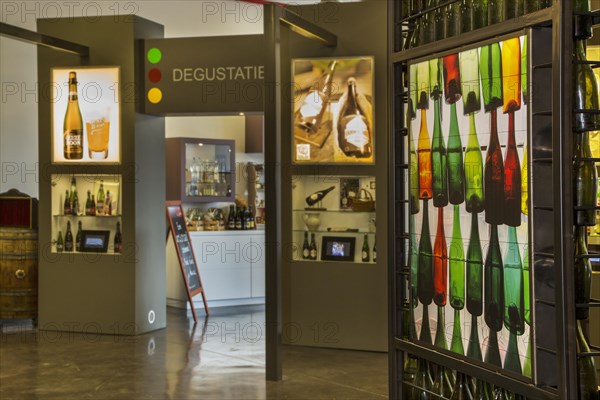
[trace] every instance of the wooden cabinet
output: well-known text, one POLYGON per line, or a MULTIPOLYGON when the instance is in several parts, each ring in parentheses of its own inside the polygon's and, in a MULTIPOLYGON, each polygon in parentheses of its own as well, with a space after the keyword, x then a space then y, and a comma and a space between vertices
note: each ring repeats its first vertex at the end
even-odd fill
POLYGON ((179 200, 185 203, 233 202, 235 198, 235 141, 231 140, 188 138, 167 138, 165 142, 166 154, 166 186, 167 200, 179 200))

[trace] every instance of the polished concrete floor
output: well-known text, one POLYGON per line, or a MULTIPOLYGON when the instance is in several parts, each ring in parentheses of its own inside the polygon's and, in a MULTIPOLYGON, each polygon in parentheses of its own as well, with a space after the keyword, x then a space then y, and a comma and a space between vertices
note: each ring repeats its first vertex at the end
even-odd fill
POLYGON ((221 400, 282 399, 312 400, 317 399, 387 399, 387 354, 379 353, 284 346, 283 380, 279 382, 265 382, 265 362, 264 311, 236 310, 217 312, 194 328, 186 316, 178 310, 168 309, 168 328, 138 337, 100 336, 37 331, 26 325, 3 324, 0 339, 0 399, 102 399, 217 399, 221 400))

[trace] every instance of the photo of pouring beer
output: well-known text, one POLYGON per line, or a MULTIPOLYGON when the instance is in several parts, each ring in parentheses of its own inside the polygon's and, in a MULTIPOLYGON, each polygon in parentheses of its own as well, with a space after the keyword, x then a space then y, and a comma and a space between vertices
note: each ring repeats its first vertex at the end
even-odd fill
POLYGON ((53 146, 52 158, 54 163, 120 163, 120 142, 119 67, 61 67, 52 70, 52 78, 49 90, 52 102, 53 146))

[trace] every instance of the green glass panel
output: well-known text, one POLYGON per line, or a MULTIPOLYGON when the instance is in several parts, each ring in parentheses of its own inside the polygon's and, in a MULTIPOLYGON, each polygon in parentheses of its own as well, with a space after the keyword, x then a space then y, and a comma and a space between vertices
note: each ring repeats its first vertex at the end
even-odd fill
POLYGON ((431 154, 432 166, 433 205, 436 207, 445 207, 448 203, 448 180, 447 157, 446 147, 444 141, 441 128, 441 117, 440 113, 441 101, 440 99, 434 99, 434 128, 431 154))
POLYGON ((504 324, 511 334, 522 335, 525 330, 525 313, 524 290, 523 271, 515 227, 508 226, 508 248, 506 256, 504 260, 504 299, 505 303, 504 316, 504 324))
POLYGON ((481 47, 480 60, 480 71, 482 86, 482 92, 484 104, 484 108, 487 113, 503 105, 502 88, 502 62, 500 46, 498 42, 481 47))
POLYGON ((477 316, 481 316, 483 312, 483 262, 481 245, 479 236, 478 217, 474 212, 472 215, 470 239, 467 251, 466 268, 466 272, 467 276, 466 285, 467 309, 471 315, 477 316))
POLYGON ((454 206, 453 228, 449 255, 450 273, 450 305, 456 310, 460 310, 464 308, 465 298, 465 259, 464 246, 461 233, 459 205, 454 206))
POLYGON ((479 64, 478 49, 474 49, 464 51, 459 54, 460 74, 464 108, 464 114, 467 115, 479 111, 481 108, 480 92, 479 77, 479 64))
POLYGON ((448 184, 449 200, 451 204, 457 205, 463 203, 465 194, 465 178, 463 164, 463 151, 456 110, 456 104, 452 103, 450 106, 450 120, 447 155, 448 177, 448 184))

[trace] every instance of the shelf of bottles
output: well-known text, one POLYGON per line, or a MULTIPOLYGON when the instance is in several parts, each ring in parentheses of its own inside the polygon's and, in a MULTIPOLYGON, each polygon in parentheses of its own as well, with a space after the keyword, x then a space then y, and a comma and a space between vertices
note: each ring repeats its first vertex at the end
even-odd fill
POLYGON ((472 0, 417 0, 413 1, 396 1, 396 15, 395 28, 397 41, 395 51, 401 51, 462 34, 497 24, 535 12, 551 6, 552 0, 490 0, 486 1, 472 0))
POLYGON ((596 224, 596 215, 600 208, 598 204, 598 178, 596 166, 600 163, 600 158, 593 158, 590 143, 590 136, 592 132, 600 130, 600 113, 599 88, 596 75, 600 69, 600 59, 594 60, 588 59, 586 55, 586 45, 593 34, 593 14, 588 1, 575 1, 574 6, 573 80, 573 131, 575 147, 573 153, 573 157, 574 251, 573 271, 575 278, 575 314, 577 326, 576 341, 577 347, 578 399, 600 399, 595 357, 600 357, 600 349, 590 345, 589 319, 589 308, 600 305, 598 301, 590 297, 592 281, 592 268, 590 258, 598 256, 589 253, 587 248, 588 230, 593 230, 596 224))
POLYGON ((355 243, 354 254, 344 254, 344 261, 375 264, 377 251, 375 237, 376 226, 375 211, 375 177, 371 176, 348 177, 342 176, 334 176, 298 175, 293 177, 292 192, 292 225, 293 261, 313 261, 326 262, 321 259, 323 237, 343 237, 353 238, 355 243))
POLYGON ((107 254, 122 253, 121 214, 121 175, 71 174, 55 174, 51 176, 52 194, 52 239, 51 252, 78 253, 82 251, 82 231, 86 230, 99 231, 109 231, 107 254))
POLYGON ((231 154, 233 150, 229 144, 219 144, 205 143, 201 141, 197 143, 185 143, 185 193, 188 201, 201 200, 205 200, 210 201, 211 198, 224 197, 232 197, 233 174, 231 170, 231 154))

